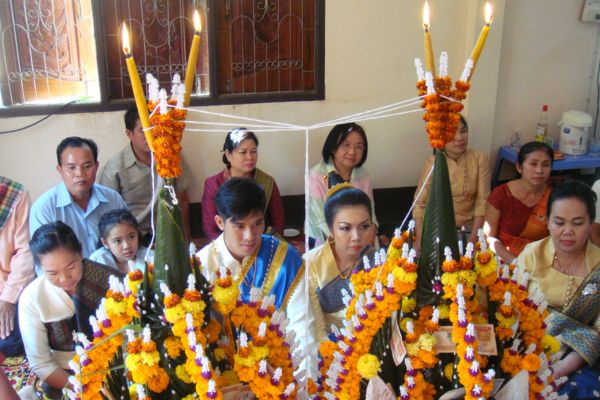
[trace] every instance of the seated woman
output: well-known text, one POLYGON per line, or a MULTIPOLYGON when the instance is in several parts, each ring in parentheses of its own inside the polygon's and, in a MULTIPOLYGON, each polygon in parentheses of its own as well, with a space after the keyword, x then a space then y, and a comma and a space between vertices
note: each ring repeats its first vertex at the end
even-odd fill
POLYGON ((346 289, 350 294, 349 285, 349 277, 353 269, 362 267, 362 256, 372 251, 371 243, 374 229, 372 214, 371 201, 365 193, 347 183, 342 183, 334 186, 329 190, 324 208, 324 213, 330 234, 325 243, 313 249, 305 255, 308 271, 308 277, 310 308, 314 317, 314 339, 317 343, 327 336, 332 323, 339 328, 343 327, 342 321, 345 316, 345 308, 342 297, 342 289, 346 289))
POLYGON ((499 186, 494 189, 489 197, 485 218, 485 232, 491 247, 497 255, 507 262, 514 260, 528 243, 544 238, 548 235, 546 212, 547 200, 551 190, 548 181, 551 172, 554 154, 552 148, 542 142, 529 142, 520 149, 516 166, 517 171, 521 174, 520 178, 499 186))
POLYGON ((30 248, 36 264, 40 266, 42 274, 25 288, 19 302, 19 322, 26 354, 30 367, 43 383, 43 387, 49 398, 60 398, 61 389, 67 385, 69 374, 68 363, 74 355, 73 331, 84 332, 90 339, 92 335, 89 318, 95 311, 108 288, 108 278, 112 274, 120 278, 124 275, 117 270, 82 258, 82 246, 70 227, 59 221, 40 226, 34 233, 30 242, 30 248))
POLYGON ((324 205, 328 188, 326 177, 332 172, 337 173, 347 182, 366 193, 370 200, 373 213, 373 222, 377 225, 375 217, 371 179, 366 169, 362 166, 367 159, 368 145, 366 134, 363 128, 355 123, 347 123, 334 126, 328 135, 322 149, 322 160, 309 171, 309 200, 308 233, 311 246, 323 244, 329 235, 329 228, 325 219, 324 210, 324 205))
MULTIPOLYGON (((446 145, 444 150, 446 154, 452 194, 456 226, 460 229, 464 226, 469 233, 468 242, 477 242, 477 232, 483 225, 487 202, 490 191, 490 179, 489 158, 485 153, 468 149, 468 126, 464 117, 460 114, 460 123, 454 139, 446 145)), ((423 187, 425 181, 432 167, 434 160, 433 155, 426 159, 418 185, 415 196, 424 188, 414 205, 413 215, 416 225, 416 243, 420 246, 423 219, 430 187, 430 181, 423 187)))
POLYGON ((518 265, 525 268, 530 274, 532 282, 544 295, 549 305, 550 315, 547 332, 557 338, 566 352, 564 357, 552 366, 554 379, 568 375, 570 382, 562 387, 560 394, 567 394, 570 399, 594 398, 593 391, 600 391, 600 366, 598 362, 600 353, 600 297, 597 292, 600 281, 600 249, 589 241, 591 225, 594 220, 596 196, 587 185, 576 181, 570 181, 557 186, 552 192, 548 200, 548 226, 550 237, 527 245, 518 258, 518 265))
POLYGON ((214 199, 218 189, 224 182, 232 177, 253 179, 264 189, 266 198, 265 211, 266 234, 283 234, 284 226, 284 211, 279 190, 275 181, 272 177, 256 167, 258 156, 258 139, 254 133, 243 128, 231 130, 227 135, 223 147, 223 161, 226 167, 223 171, 205 180, 202 201, 203 231, 209 240, 215 240, 221 233, 215 221, 217 210, 214 199))

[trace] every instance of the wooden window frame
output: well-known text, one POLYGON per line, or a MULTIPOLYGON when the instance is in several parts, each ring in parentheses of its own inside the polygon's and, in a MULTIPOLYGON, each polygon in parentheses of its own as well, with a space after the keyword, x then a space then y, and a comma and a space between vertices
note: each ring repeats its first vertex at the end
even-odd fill
MULTIPOLYGON (((209 95, 191 97, 190 106, 206 106, 240 104, 252 104, 270 102, 312 101, 325 99, 325 86, 324 82, 325 72, 325 0, 316 0, 315 43, 315 87, 312 91, 294 92, 269 93, 231 94, 218 94, 218 56, 216 29, 217 15, 215 2, 220 0, 207 0, 206 13, 210 28, 208 32, 209 76, 209 95)), ((96 49, 101 101, 96 103, 79 103, 36 105, 19 105, 0 108, 0 117, 11 117, 37 115, 116 111, 125 109, 135 104, 133 99, 111 99, 108 87, 108 79, 106 50, 103 39, 104 35, 100 0, 92 0, 92 4, 94 27, 94 35, 96 39, 96 49)))

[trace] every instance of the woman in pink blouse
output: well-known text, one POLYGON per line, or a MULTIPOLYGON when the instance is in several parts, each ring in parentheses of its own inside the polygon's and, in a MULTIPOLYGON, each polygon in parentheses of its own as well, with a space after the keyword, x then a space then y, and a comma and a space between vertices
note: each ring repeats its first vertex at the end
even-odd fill
POLYGON ((243 128, 237 128, 227 134, 223 147, 223 161, 227 167, 217 174, 205 180, 202 202, 203 231, 209 240, 215 240, 221 233, 215 221, 217 212, 214 200, 217 190, 225 181, 232 177, 253 179, 264 189, 266 202, 265 207, 265 224, 268 234, 283 234, 284 224, 284 211, 279 190, 275 181, 272 177, 256 167, 258 156, 258 139, 254 133, 243 128))
POLYGON ((324 205, 328 186, 327 177, 331 172, 335 172, 352 185, 366 193, 371 201, 373 213, 373 222, 378 225, 375 216, 372 185, 370 175, 363 166, 367 158, 368 148, 368 143, 365 131, 361 126, 355 123, 347 123, 334 126, 326 138, 322 151, 322 160, 309 171, 309 201, 308 234, 312 246, 324 243, 329 235, 329 231, 324 214, 324 205))

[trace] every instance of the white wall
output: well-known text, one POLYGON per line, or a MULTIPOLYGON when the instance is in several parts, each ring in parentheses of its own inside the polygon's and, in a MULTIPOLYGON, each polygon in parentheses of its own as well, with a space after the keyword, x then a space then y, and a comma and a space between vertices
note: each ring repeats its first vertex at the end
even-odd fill
MULTIPOLYGON (((501 52, 500 78, 494 127, 493 148, 509 143, 512 130, 521 130, 524 141, 533 140, 535 126, 540 116, 542 105, 549 104, 550 134, 558 135, 559 129, 557 125, 564 111, 573 110, 586 111, 589 89, 595 84, 591 78, 596 60, 594 53, 597 34, 600 28, 600 24, 579 21, 583 1, 543 0, 533 1, 507 1, 503 40, 501 52)), ((590 111, 595 108, 596 91, 594 91, 590 111)))
MULTIPOLYGON (((557 121, 559 109, 584 109, 597 25, 578 22, 580 1, 548 0, 508 1, 494 0, 495 18, 490 35, 474 76, 465 111, 471 126, 471 147, 493 152, 502 144, 507 143, 513 128, 532 129, 543 101, 550 105, 552 123, 557 121)), ((322 101, 211 107, 206 109, 244 116, 306 125, 412 98, 416 95, 414 57, 423 57, 423 43, 420 19, 422 2, 411 0, 327 0, 326 8, 326 99, 322 101)), ((54 152, 56 144, 66 135, 79 135, 93 138, 100 146, 100 163, 104 162, 126 143, 122 125, 122 112, 57 115, 35 127, 19 133, 0 135, 0 173, 25 183, 34 198, 59 181, 54 152)), ((363 123, 370 141, 369 157, 366 166, 371 172, 375 187, 411 186, 416 184, 424 156, 430 154, 420 113, 363 123)), ((483 0, 431 0, 432 34, 436 60, 443 49, 449 52, 450 75, 457 78, 482 26, 483 0)), ((303 193, 304 132, 260 133, 260 167, 274 175, 284 195, 303 193)), ((219 152, 225 135, 188 132, 184 137, 184 155, 194 171, 194 184, 191 190, 191 201, 201 201, 203 179, 222 169, 219 152)), ((320 150, 328 128, 310 132, 310 165, 320 159, 320 150)), ((2 118, 1 131, 26 125, 40 117, 2 118)))

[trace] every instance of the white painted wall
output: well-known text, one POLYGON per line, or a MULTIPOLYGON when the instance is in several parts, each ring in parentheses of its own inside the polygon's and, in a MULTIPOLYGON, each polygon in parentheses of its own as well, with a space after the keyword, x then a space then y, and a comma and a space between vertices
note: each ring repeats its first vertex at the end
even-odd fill
MULTIPOLYGON (((494 153, 499 145, 507 143, 513 128, 530 131, 538 118, 538 109, 544 101, 550 105, 551 122, 556 122, 562 109, 584 109, 598 25, 578 22, 580 1, 548 0, 509 1, 495 0, 492 30, 474 76, 465 111, 471 126, 471 147, 494 153)), ((306 125, 412 98, 416 95, 414 57, 423 57, 422 29, 420 23, 422 2, 411 0, 327 0, 326 8, 326 99, 322 101, 213 107, 206 109, 244 116, 306 125)), ((35 127, 20 133, 0 135, 0 173, 24 183, 34 199, 59 181, 54 152, 57 143, 66 135, 79 135, 93 138, 99 144, 101 165, 125 144, 121 111, 54 116, 35 127)), ((366 166, 371 173, 375 187, 416 186, 424 157, 430 154, 420 114, 364 122, 370 143, 369 156, 366 166)), ((432 37, 437 60, 440 50, 447 50, 450 58, 450 75, 458 77, 482 26, 483 0, 432 0, 432 37)), ((301 194, 304 188, 304 132, 260 133, 259 166, 274 176, 284 194, 301 194)), ((204 179, 222 169, 219 153, 225 134, 207 134, 190 132, 184 135, 184 155, 194 171, 191 201, 200 201, 204 179)), ((321 147, 328 128, 310 132, 310 165, 319 161, 321 147)), ((40 117, 21 118, 3 118, 0 131, 24 126, 40 117)))
MULTIPOLYGON (((596 38, 600 28, 600 24, 579 21, 583 1, 544 0, 526 1, 506 1, 506 14, 501 52, 500 77, 501 86, 498 91, 494 128, 493 148, 509 143, 512 130, 520 130, 525 140, 532 140, 534 136, 533 132, 540 115, 543 103, 549 105, 550 134, 558 135, 559 129, 557 125, 564 111, 573 110, 586 111, 589 88, 596 84, 591 77, 594 73, 596 38)), ((594 117, 596 91, 594 88, 590 110, 594 117)))

